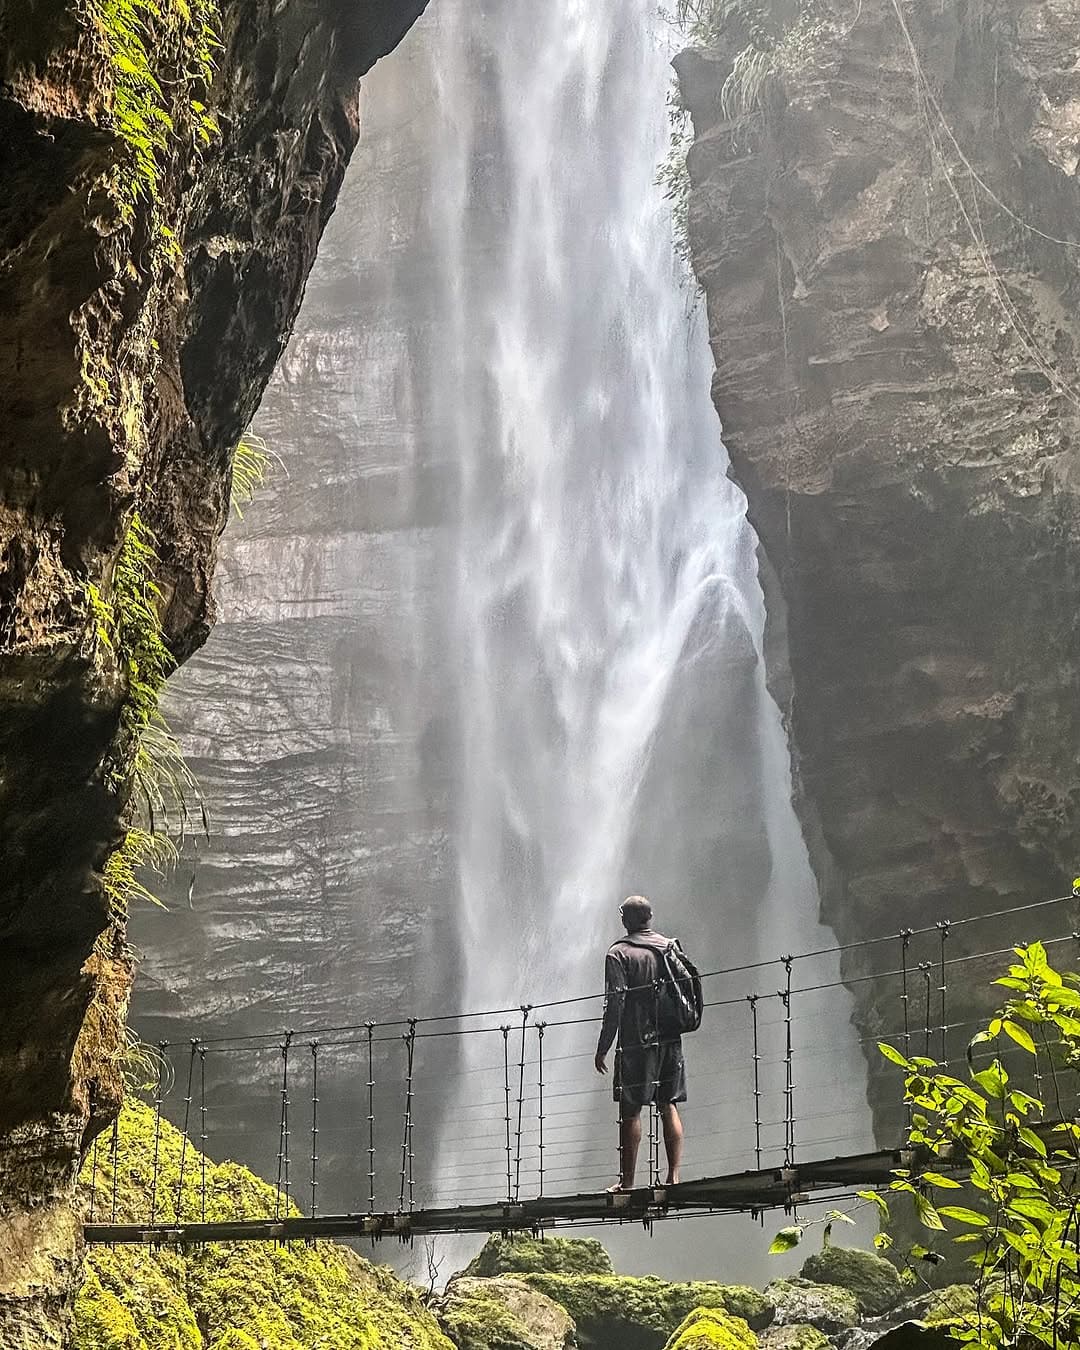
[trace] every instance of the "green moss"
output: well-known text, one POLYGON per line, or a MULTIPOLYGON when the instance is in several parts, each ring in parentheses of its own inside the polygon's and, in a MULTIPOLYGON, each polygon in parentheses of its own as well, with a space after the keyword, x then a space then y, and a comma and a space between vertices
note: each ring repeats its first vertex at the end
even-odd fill
POLYGON ((521 1279, 504 1276, 481 1278, 459 1276, 449 1284, 439 1307, 439 1322, 458 1350, 571 1350, 576 1345, 574 1324, 563 1308, 521 1279))
POLYGON ((745 1320, 751 1327, 765 1327, 774 1317, 770 1300, 750 1288, 707 1282, 674 1283, 652 1277, 551 1275, 531 1274, 524 1277, 535 1287, 563 1306, 576 1324, 583 1345, 618 1343, 622 1350, 658 1350, 690 1313, 702 1308, 715 1308, 745 1320))
POLYGON ((666 1350, 756 1350, 758 1341, 744 1320, 730 1316, 714 1308, 701 1308, 692 1312, 676 1330, 667 1344, 666 1350))
POLYGON ((489 1277, 506 1273, 543 1273, 577 1275, 611 1275, 613 1271, 610 1256, 599 1241, 592 1239, 509 1237, 493 1235, 463 1273, 468 1276, 489 1277))
POLYGON ((896 1269, 890 1262, 872 1253, 838 1246, 828 1246, 810 1256, 802 1266, 801 1276, 814 1282, 848 1289, 854 1294, 863 1314, 880 1315, 895 1307, 903 1298, 905 1292, 896 1269))
MULTIPOLYGON (((308 1350, 452 1350, 415 1289, 335 1243, 311 1244, 216 1244, 183 1253, 97 1248, 89 1251, 87 1276, 77 1302, 75 1350, 308 1350)), ((130 1102, 120 1117, 116 1198, 117 1220, 146 1219, 151 1195, 160 1221, 200 1217, 202 1158, 177 1130, 162 1121, 157 1140, 156 1187, 154 1182, 155 1124, 153 1111, 140 1102, 130 1102)), ((225 1219, 273 1215, 277 1198, 275 1189, 238 1164, 207 1162, 206 1218, 225 1219)), ((112 1216, 112 1153, 105 1141, 99 1148, 96 1174, 91 1160, 84 1168, 83 1185, 98 1217, 112 1216)))
POLYGON ((938 1325, 947 1324, 957 1319, 977 1312, 978 1302, 975 1286, 967 1284, 955 1284, 934 1292, 930 1299, 923 1318, 927 1325, 938 1325))

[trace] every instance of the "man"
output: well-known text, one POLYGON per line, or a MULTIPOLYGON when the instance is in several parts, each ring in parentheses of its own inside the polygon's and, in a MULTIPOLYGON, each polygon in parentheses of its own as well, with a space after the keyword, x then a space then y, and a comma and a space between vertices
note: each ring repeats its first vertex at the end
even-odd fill
POLYGON ((677 1103, 686 1100, 685 1067, 680 1036, 660 1042, 656 1019, 656 984, 660 969, 657 953, 664 950, 669 940, 651 928, 652 907, 643 896, 630 896, 619 909, 626 936, 612 945, 606 956, 605 980, 606 986, 603 1020, 594 1063, 598 1074, 607 1073, 606 1056, 618 1034, 614 1095, 620 1106, 620 1180, 608 1190, 615 1192, 633 1189, 642 1130, 640 1116, 643 1106, 655 1101, 662 1119, 667 1165, 666 1184, 678 1184, 683 1134, 677 1103))

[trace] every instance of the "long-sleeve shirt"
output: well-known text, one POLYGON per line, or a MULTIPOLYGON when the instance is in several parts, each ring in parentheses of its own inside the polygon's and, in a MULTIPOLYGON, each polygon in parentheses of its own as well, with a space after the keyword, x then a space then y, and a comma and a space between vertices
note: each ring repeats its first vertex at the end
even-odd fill
POLYGON ((668 942, 667 938, 651 929, 642 929, 613 944, 607 954, 605 964, 605 999, 602 1024, 597 1049, 598 1054, 606 1054, 618 1035, 620 1046, 652 1044, 657 1040, 655 987, 659 966, 655 951, 664 949, 668 942))

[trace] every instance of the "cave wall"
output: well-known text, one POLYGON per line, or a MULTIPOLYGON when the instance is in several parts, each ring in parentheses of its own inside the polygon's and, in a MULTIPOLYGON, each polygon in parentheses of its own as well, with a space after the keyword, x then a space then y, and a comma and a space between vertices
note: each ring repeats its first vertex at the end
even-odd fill
MULTIPOLYGON (((784 686, 807 834, 814 845, 826 919, 845 942, 1067 895, 1080 853, 1078 545, 1080 276, 1078 155, 1080 6, 1073 0, 922 5, 903 0, 864 0, 858 7, 824 1, 755 29, 772 70, 756 92, 732 73, 735 55, 755 39, 744 10, 674 63, 695 136, 689 154, 689 246, 706 301, 716 370, 713 391, 732 461, 775 575, 773 613, 786 619, 790 666, 784 686)), ((951 929, 947 946, 953 958, 1005 946, 1011 939, 1068 935, 1074 915, 1063 907, 951 929)), ((899 1010, 866 975, 897 965, 898 943, 848 954, 863 1032, 894 1030, 899 1010)), ((987 962, 955 967, 946 1023, 963 1025, 979 1012, 987 962)), ((873 1089, 880 1134, 888 1142, 897 1128, 895 1094, 873 1089)), ((1072 960, 1071 944, 1050 949, 1072 960)))
POLYGON ((204 152, 198 148, 198 112, 182 92, 200 10, 165 6, 146 34, 172 126, 157 155, 154 189, 118 196, 116 183, 130 180, 131 146, 118 132, 118 67, 108 34, 116 12, 61 0, 45 6, 15 3, 0 11, 0 160, 5 188, 0 220, 0 803, 3 815, 0 992, 0 1342, 15 1347, 61 1345, 80 1242, 69 1198, 81 1149, 117 1107, 130 967, 121 916, 105 901, 99 870, 120 838, 133 744, 120 728, 128 671, 113 647, 99 638, 90 587, 108 604, 118 552, 136 510, 156 536, 163 634, 177 661, 202 643, 214 616, 208 587, 227 510, 231 450, 253 412, 295 317, 306 277, 357 135, 357 80, 400 37, 423 8, 423 0, 230 5, 222 17, 212 88, 204 93, 221 133, 204 152))

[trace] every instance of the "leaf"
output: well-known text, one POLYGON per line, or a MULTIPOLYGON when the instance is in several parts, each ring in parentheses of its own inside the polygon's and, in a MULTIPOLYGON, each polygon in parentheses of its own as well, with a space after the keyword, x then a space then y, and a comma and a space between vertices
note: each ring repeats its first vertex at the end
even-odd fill
POLYGON ((839 1210, 829 1210, 825 1216, 826 1220, 831 1221, 839 1221, 854 1226, 856 1222, 851 1216, 844 1212, 839 1210))
POLYGON ((803 1234, 802 1226, 791 1226, 780 1230, 775 1236, 768 1250, 770 1254, 783 1254, 795 1248, 801 1241, 803 1234))
POLYGON ((969 1224, 979 1227, 985 1227, 989 1225, 989 1219, 984 1215, 968 1208, 960 1206, 942 1206, 939 1211, 940 1214, 955 1221, 969 1224))
POLYGON ((911 1062, 902 1055, 901 1052, 886 1042, 878 1042, 878 1050, 884 1057, 900 1067, 907 1069, 912 1067, 911 1062))
POLYGON ((987 1069, 973 1073, 972 1078, 989 1096, 996 1100, 1003 1100, 1005 1093, 1005 1086, 1008 1081, 1008 1075, 999 1061, 995 1060, 993 1064, 987 1069))
POLYGON ((1028 1127, 1021 1127, 1018 1131, 1018 1138, 1042 1158, 1047 1157, 1047 1148, 1045 1143, 1036 1132, 1028 1127))
POLYGON ((890 1212, 888 1204, 884 1197, 875 1191, 869 1190, 857 1191, 857 1198, 875 1205, 878 1209, 882 1217, 887 1221, 890 1217, 890 1212))
POLYGON ((954 1179, 935 1172, 924 1172, 922 1175, 922 1180, 940 1188, 953 1189, 962 1189, 962 1184, 954 1179))
POLYGON ((1005 1033, 1018 1045, 1032 1055, 1036 1053, 1035 1044, 1029 1032, 1024 1028, 1009 1020, 1005 1020, 1002 1024, 1005 1033))
POLYGON ((944 1230, 944 1224, 939 1216, 939 1212, 928 1198, 916 1192, 913 1197, 917 1217, 925 1227, 936 1230, 944 1230))

